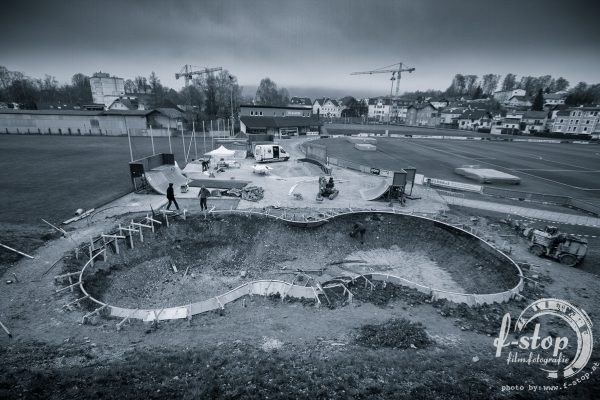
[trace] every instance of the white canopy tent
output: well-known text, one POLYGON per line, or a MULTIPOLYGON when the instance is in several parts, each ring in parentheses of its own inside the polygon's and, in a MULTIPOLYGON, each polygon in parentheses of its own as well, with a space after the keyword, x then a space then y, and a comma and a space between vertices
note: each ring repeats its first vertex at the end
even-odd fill
POLYGON ((221 145, 220 147, 204 154, 204 155, 208 155, 212 158, 220 159, 221 158, 233 158, 236 152, 235 150, 230 150, 221 145))

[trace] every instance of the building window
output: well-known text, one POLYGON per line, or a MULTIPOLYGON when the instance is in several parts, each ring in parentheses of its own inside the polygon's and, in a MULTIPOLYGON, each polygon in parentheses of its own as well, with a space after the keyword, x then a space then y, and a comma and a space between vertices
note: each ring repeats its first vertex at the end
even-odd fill
POLYGON ((563 123, 565 121, 562 119, 561 118, 560 123, 563 123))
POLYGON ((254 115, 254 111, 251 111, 250 114, 252 117, 254 115))
POLYGON ((260 116, 263 116, 263 112, 261 110, 259 113, 260 116))
POLYGON ((585 132, 587 132, 587 127, 584 127, 583 130, 585 132))
POLYGON ((579 124, 579 120, 575 120, 575 124, 579 124))

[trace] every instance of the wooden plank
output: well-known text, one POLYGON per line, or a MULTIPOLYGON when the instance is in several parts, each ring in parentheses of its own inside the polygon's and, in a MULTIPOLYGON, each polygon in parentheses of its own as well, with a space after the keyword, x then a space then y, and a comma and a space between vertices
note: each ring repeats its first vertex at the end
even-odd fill
POLYGON ((0 242, 0 246, 24 256, 30 258, 30 259, 34 259, 36 258, 32 256, 15 249, 1 243, 0 242))
POLYGON ((11 333, 1 321, 0 322, 0 327, 2 327, 2 329, 6 332, 10 339, 11 337, 12 339, 12 335, 11 333))

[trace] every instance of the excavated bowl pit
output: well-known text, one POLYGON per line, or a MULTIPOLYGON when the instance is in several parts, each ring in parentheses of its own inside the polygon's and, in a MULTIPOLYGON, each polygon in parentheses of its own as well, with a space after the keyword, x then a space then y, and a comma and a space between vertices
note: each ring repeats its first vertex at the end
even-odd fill
POLYGON ((133 308, 160 308, 183 305, 203 300, 220 294, 251 280, 276 279, 290 282, 295 278, 294 270, 314 271, 325 268, 323 274, 308 272, 322 283, 334 277, 378 273, 394 275, 424 286, 456 293, 490 294, 508 291, 520 283, 519 270, 510 259, 479 239, 454 227, 429 219, 406 215, 373 212, 341 215, 320 226, 298 227, 264 216, 235 214, 190 218, 146 236, 146 241, 109 258, 107 263, 102 263, 86 272, 84 279, 87 291, 95 298, 114 306, 133 308), (360 221, 366 228, 364 243, 349 236, 353 223, 360 221))

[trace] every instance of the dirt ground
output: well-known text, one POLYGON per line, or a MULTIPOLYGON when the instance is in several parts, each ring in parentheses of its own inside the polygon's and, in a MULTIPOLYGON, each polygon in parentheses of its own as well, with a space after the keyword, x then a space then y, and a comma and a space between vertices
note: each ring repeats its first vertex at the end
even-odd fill
MULTIPOLYGON (((447 223, 472 228, 479 236, 505 250, 514 260, 528 264, 523 273, 529 278, 521 301, 472 308, 445 302, 400 286, 377 284, 373 291, 361 284, 349 285, 354 300, 332 290, 329 303, 317 308, 314 301, 301 302, 256 296, 228 304, 224 310, 196 316, 190 321, 181 320, 157 323, 128 322, 117 332, 118 320, 99 316, 82 325, 81 320, 91 305, 63 307, 80 296, 78 291, 54 293, 67 282, 54 282, 54 276, 77 266, 70 256, 75 245, 144 214, 150 203, 159 207, 165 200, 160 196, 125 199, 119 208, 103 211, 89 225, 85 220, 69 227, 70 239, 54 238, 33 252, 37 259, 5 264, 0 287, 0 321, 12 332, 12 338, 0 331, 0 398, 120 398, 222 398, 457 399, 594 398, 600 387, 598 371, 576 386, 550 393, 504 389, 509 385, 553 385, 536 366, 508 366, 505 359, 495 357, 493 341, 498 335, 503 314, 509 312, 514 318, 535 299, 550 297, 564 299, 585 310, 595 322, 600 298, 600 281, 596 275, 529 255, 526 244, 500 216, 464 209, 449 209, 434 197, 414 201, 414 208, 433 209, 429 214, 447 223), (15 273, 20 281, 5 284, 15 273), (132 213, 119 217, 119 210, 132 213), (52 265, 65 254, 65 261, 52 265)), ((372 269, 393 270, 432 284, 441 282, 458 291, 499 291, 514 286, 514 278, 445 236, 432 235, 430 228, 405 230, 406 219, 364 219, 368 233, 364 244, 348 237, 349 220, 339 219, 313 230, 285 226, 270 219, 200 215, 178 221, 119 256, 111 253, 102 273, 89 274, 89 288, 102 298, 119 300, 123 306, 153 306, 200 300, 248 280, 266 278, 293 279, 292 270, 327 268, 319 279, 372 269)), ((293 205, 295 200, 286 195, 293 177, 286 175, 286 186, 276 195, 293 205)), ((570 328, 558 322, 549 328, 554 335, 566 335, 570 328)), ((600 361, 599 347, 596 343, 586 371, 600 361)), ((293 209, 301 212, 313 206, 308 200, 293 209)), ((289 164, 288 175, 305 173, 289 164)), ((244 207, 266 208, 266 203, 240 205, 244 207)), ((597 323, 592 329, 596 338, 600 334, 597 323)))

